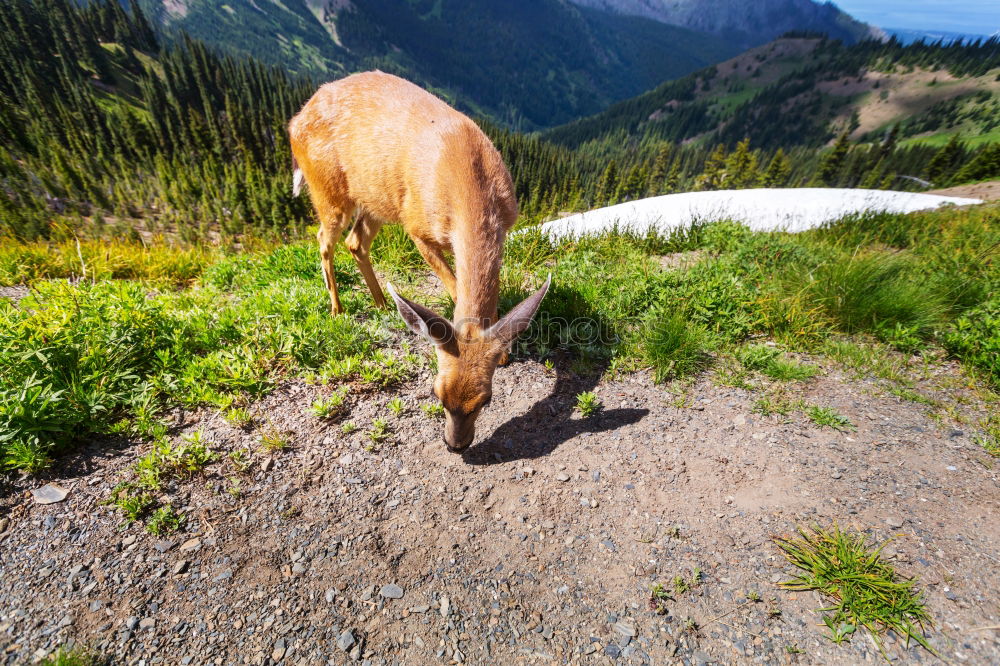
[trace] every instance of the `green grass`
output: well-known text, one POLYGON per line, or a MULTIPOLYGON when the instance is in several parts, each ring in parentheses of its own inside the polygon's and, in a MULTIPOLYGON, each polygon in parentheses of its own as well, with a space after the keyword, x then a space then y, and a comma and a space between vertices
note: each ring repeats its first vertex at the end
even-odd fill
POLYGON ((420 407, 424 414, 431 419, 439 419, 444 417, 444 407, 439 403, 423 403, 420 407))
POLYGON ((314 401, 310 407, 310 412, 318 418, 326 420, 331 420, 339 418, 347 414, 347 407, 345 403, 348 387, 344 386, 336 390, 326 398, 320 398, 314 401))
POLYGON ((803 364, 783 356, 779 349, 765 345, 748 345, 737 351, 736 356, 747 369, 758 371, 773 379, 781 381, 804 381, 816 375, 818 371, 815 367, 803 364))
POLYGON ((859 628, 867 629, 878 648, 887 659, 881 636, 890 630, 917 643, 934 653, 924 636, 924 629, 932 623, 920 593, 915 589, 916 581, 903 579, 879 556, 882 548, 870 549, 863 534, 845 532, 835 526, 831 531, 815 527, 810 532, 800 529, 798 538, 776 538, 775 542, 788 561, 803 572, 780 584, 782 588, 794 590, 815 590, 831 600, 832 605, 824 609, 823 621, 829 631, 828 638, 836 643, 849 639, 859 628))
POLYGON ((404 414, 407 408, 405 402, 398 396, 392 399, 388 402, 387 407, 397 419, 404 414))
POLYGON ((74 647, 70 649, 60 647, 53 653, 39 663, 43 666, 99 666, 109 663, 109 660, 99 655, 88 648, 82 647, 74 647))
POLYGON ((812 405, 805 407, 805 414, 816 425, 822 427, 828 427, 842 431, 855 430, 853 424, 845 417, 832 408, 812 405))
MULTIPOLYGON (((705 224, 664 237, 618 233, 574 241, 552 242, 530 228, 508 239, 501 277, 501 312, 513 307, 551 270, 554 283, 530 329, 515 343, 514 357, 531 356, 583 375, 650 369, 656 382, 692 377, 716 363, 719 381, 757 391, 761 377, 783 382, 804 381, 818 370, 793 358, 795 353, 832 357, 858 374, 871 373, 894 383, 896 395, 917 400, 905 358, 930 349, 943 349, 982 382, 1000 387, 1000 271, 995 260, 1000 243, 1000 211, 981 207, 904 215, 861 215, 801 234, 755 233, 731 221, 705 224), (694 263, 663 265, 660 255, 696 251, 694 263), (775 347, 747 343, 762 338, 774 341, 775 347)), ((79 253, 73 239, 49 246, 0 242, 0 273, 7 282, 29 281, 32 291, 17 303, 0 298, 0 465, 6 469, 40 473, 62 454, 109 435, 160 442, 166 437, 165 410, 209 406, 222 411, 235 426, 254 429, 252 405, 281 382, 297 377, 331 386, 388 389, 435 362, 422 342, 394 334, 403 327, 394 313, 376 310, 348 253, 338 249, 334 264, 348 316, 331 317, 313 240, 272 247, 247 241, 252 250, 235 255, 219 249, 81 241, 79 253), (84 275, 88 279, 73 283, 44 278, 84 275)), ((372 253, 381 274, 407 285, 425 265, 403 231, 390 226, 378 238, 372 253)), ((449 299, 442 293, 417 296, 422 301, 449 313, 449 299)), ((334 397, 315 405, 321 419, 337 411, 334 397)), ((762 412, 780 413, 786 408, 762 401, 762 412)))
POLYGON ((146 526, 147 531, 156 536, 162 536, 174 533, 180 529, 185 521, 185 517, 175 511, 172 505, 167 504, 158 508, 151 516, 146 526))

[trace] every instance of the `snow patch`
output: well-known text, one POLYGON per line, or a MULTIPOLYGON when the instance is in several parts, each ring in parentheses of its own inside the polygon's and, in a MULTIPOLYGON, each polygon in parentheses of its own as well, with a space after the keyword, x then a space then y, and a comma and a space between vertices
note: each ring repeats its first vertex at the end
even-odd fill
POLYGON ((642 234, 653 231, 663 234, 699 222, 730 220, 742 223, 755 231, 779 231, 798 232, 815 228, 848 215, 866 212, 904 213, 937 208, 944 205, 962 206, 983 203, 977 199, 950 197, 917 193, 877 190, 825 188, 800 188, 778 189, 754 189, 680 193, 638 200, 573 215, 541 225, 541 231, 554 239, 592 235, 614 229, 642 234))

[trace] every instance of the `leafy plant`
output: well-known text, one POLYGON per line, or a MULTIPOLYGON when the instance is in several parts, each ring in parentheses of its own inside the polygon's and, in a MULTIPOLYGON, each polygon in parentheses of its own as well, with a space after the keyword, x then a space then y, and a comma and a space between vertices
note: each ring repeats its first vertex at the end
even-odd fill
POLYGON ((602 407, 602 403, 594 392, 588 391, 580 393, 576 397, 576 408, 584 418, 588 418, 598 412, 602 407))
POLYGON ((805 408, 805 412, 808 418, 815 424, 821 427, 828 427, 842 431, 855 430, 855 428, 848 419, 832 408, 811 405, 805 408))
POLYGON ((147 531, 154 535, 161 536, 173 533, 180 529, 185 519, 183 515, 177 514, 172 505, 167 504, 158 508, 151 516, 146 526, 147 531))
POLYGON ((287 437, 272 424, 269 423, 265 428, 261 430, 260 437, 261 448, 266 452, 272 453, 278 451, 284 450, 289 444, 287 437))
POLYGON ((112 504, 124 513, 127 523, 135 522, 143 518, 155 505, 155 500, 149 492, 135 492, 136 488, 134 484, 123 483, 114 488, 107 503, 112 504))
POLYGON ((350 421, 345 421, 341 426, 341 432, 346 435, 354 432, 358 429, 357 425, 350 421))
POLYGON ((444 407, 439 403, 425 403, 421 405, 421 409, 428 418, 437 419, 444 417, 444 407))
POLYGON ((399 417, 406 411, 406 403, 398 396, 390 400, 387 406, 394 416, 399 417))
POLYGON ((833 605, 825 609, 824 622, 830 631, 829 638, 836 643, 846 640, 860 627, 866 628, 885 657, 881 636, 889 630, 916 642, 936 655, 923 635, 924 627, 931 624, 931 619, 914 580, 901 580, 892 567, 881 559, 880 554, 884 545, 871 550, 863 534, 846 532, 835 526, 831 531, 814 526, 810 531, 799 529, 797 538, 776 538, 775 542, 788 561, 804 572, 780 584, 782 588, 794 590, 815 590, 833 601, 833 605))
POLYGON ((380 444, 389 438, 389 424, 385 420, 376 418, 372 422, 372 426, 368 433, 368 437, 373 444, 380 444))
POLYGON ((311 412, 319 418, 327 420, 332 420, 340 417, 346 414, 346 408, 345 401, 348 388, 349 387, 345 386, 333 392, 329 397, 316 399, 310 407, 311 412))

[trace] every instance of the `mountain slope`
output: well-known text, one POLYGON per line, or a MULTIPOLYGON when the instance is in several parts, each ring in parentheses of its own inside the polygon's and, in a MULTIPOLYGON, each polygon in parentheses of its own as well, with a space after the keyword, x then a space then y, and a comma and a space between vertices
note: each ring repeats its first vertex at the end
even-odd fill
POLYGON ((753 2, 742 0, 716 0, 712 2, 701 0, 569 0, 575 4, 628 15, 641 16, 662 22, 725 37, 745 48, 759 45, 792 30, 822 32, 833 38, 851 42, 882 35, 881 31, 856 20, 830 2, 821 3, 810 0, 757 0, 753 2))
POLYGON ((740 48, 722 38, 645 18, 579 7, 561 0, 257 0, 231 0, 224 4, 208 0, 141 0, 145 9, 167 32, 182 30, 218 48, 249 55, 319 79, 331 79, 349 71, 376 67, 406 76, 436 90, 465 109, 485 113, 511 126, 531 129, 555 125, 595 112, 620 99, 634 95, 667 78, 675 78, 735 54, 740 48))
POLYGON ((850 46, 819 38, 785 37, 683 78, 662 84, 647 93, 616 104, 601 113, 548 131, 544 137, 567 146, 624 135, 679 141, 723 142, 732 145, 746 136, 761 147, 821 146, 846 130, 852 139, 876 138, 895 126, 900 138, 934 138, 941 143, 954 134, 978 141, 997 140, 996 127, 1000 126, 1000 41, 945 46, 869 41, 850 46))

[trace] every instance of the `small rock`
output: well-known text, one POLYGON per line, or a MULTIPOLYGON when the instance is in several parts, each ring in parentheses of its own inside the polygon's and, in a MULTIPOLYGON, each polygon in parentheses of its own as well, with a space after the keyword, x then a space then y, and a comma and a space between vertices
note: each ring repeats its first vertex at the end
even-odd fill
POLYGON ((545 529, 553 529, 555 528, 555 524, 552 520, 547 520, 542 523, 542 527, 545 529))
POLYGON ((616 659, 620 656, 621 650, 618 646, 613 644, 609 644, 604 647, 604 654, 613 659, 616 659))
POLYGON ((885 519, 885 523, 892 529, 900 529, 903 525, 903 520, 896 516, 890 516, 885 519))
POLYGON ((30 490, 36 503, 45 505, 63 501, 68 496, 68 490, 54 484, 47 484, 39 488, 30 490))
POLYGON ((836 471, 831 474, 831 478, 835 479, 839 479, 842 478, 842 473, 838 472, 840 471, 836 471))
POLYGON ((276 662, 280 661, 285 656, 286 650, 285 640, 283 638, 279 638, 274 644, 271 656, 272 660, 276 662))
POLYGON ((129 631, 134 630, 139 623, 139 618, 134 616, 128 618, 125 622, 125 626, 129 631))
POLYGON ((104 605, 104 602, 100 600, 95 600, 90 603, 89 608, 90 612, 96 612, 102 609, 104 605))
POLYGON ((154 549, 161 553, 165 553, 174 547, 178 543, 174 540, 165 540, 157 542, 154 546, 154 549))
POLYGON ((403 589, 399 585, 393 584, 387 584, 382 587, 380 591, 381 596, 388 599, 399 599, 403 597, 404 593, 403 589))
POLYGON ((704 666, 706 664, 712 663, 716 660, 710 655, 702 650, 696 650, 694 653, 694 659, 696 663, 700 666, 704 666))
POLYGON ((187 560, 181 560, 176 563, 172 570, 173 575, 178 575, 184 572, 187 568, 189 564, 187 560))
POLYGON ((325 597, 327 603, 331 603, 334 601, 336 594, 334 589, 331 588, 326 590, 325 597))
POLYGON ((155 628, 156 621, 155 618, 143 618, 138 624, 140 630, 146 630, 155 628))
POLYGON ((273 458, 268 458, 262 465, 262 471, 266 473, 272 469, 274 462, 273 458))
POLYGON ((201 545, 201 540, 198 538, 194 538, 188 540, 180 546, 180 552, 187 552, 197 550, 201 545))
POLYGON ((447 618, 450 613, 450 599, 446 596, 442 596, 440 599, 440 612, 442 617, 447 618))
POLYGON ((346 630, 337 638, 337 645, 340 650, 347 652, 355 643, 355 638, 350 630, 346 630))
POLYGON ((570 477, 567 473, 563 472, 559 472, 559 473, 555 475, 556 480, 563 482, 569 481, 570 477))
POLYGON ((5 533, 9 525, 9 519, 5 518, 1 518, 3 519, 0 519, 0 534, 5 533))
POLYGON ((615 630, 619 633, 625 636, 632 637, 636 636, 637 633, 635 625, 629 622, 619 622, 614 625, 615 630))
POLYGON ((304 574, 307 570, 307 566, 300 562, 296 562, 292 567, 292 574, 299 575, 304 574))

